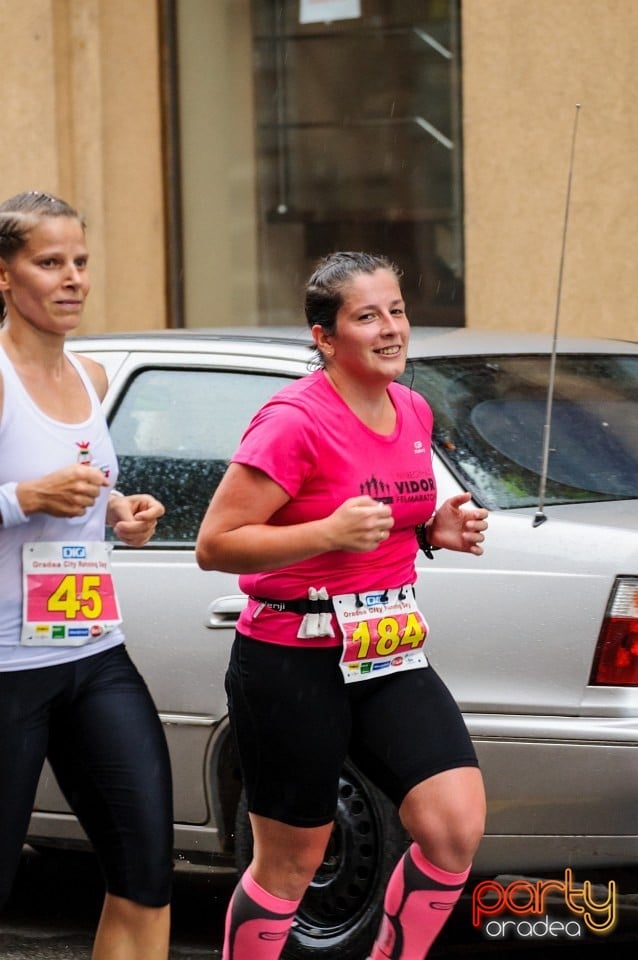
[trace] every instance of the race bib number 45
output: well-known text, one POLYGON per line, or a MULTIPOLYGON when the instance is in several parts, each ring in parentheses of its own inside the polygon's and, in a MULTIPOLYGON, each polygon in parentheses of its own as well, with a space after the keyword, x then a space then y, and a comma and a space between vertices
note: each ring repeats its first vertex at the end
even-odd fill
POLYGON ((373 590, 355 594, 346 594, 333 597, 335 613, 343 634, 343 651, 340 664, 345 682, 365 680, 379 674, 427 666, 427 661, 423 649, 429 628, 416 603, 412 586, 389 590, 373 590))
POLYGON ((23 545, 23 627, 21 641, 23 645, 52 645, 77 646, 95 641, 119 625, 121 617, 111 571, 111 545, 100 542, 68 543, 55 542, 34 542, 23 545))

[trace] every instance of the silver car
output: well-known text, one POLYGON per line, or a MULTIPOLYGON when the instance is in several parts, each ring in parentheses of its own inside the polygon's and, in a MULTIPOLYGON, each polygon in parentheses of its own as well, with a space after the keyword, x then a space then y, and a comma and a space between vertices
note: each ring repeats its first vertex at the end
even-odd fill
MULTIPOLYGON (((426 396, 435 413, 434 460, 440 500, 469 489, 475 503, 491 510, 484 557, 441 551, 418 559, 418 600, 430 623, 429 656, 458 699, 481 760, 489 801, 488 830, 474 865, 476 875, 587 869, 638 865, 638 344, 606 340, 560 340, 553 364, 550 337, 415 328, 404 381, 426 396)), ((80 338, 71 345, 105 364, 111 384, 105 403, 120 464, 120 490, 153 492, 168 508, 152 543, 140 550, 114 545, 114 567, 129 649, 149 684, 165 727, 173 763, 177 864, 230 874, 250 858, 251 839, 228 722, 223 680, 235 623, 244 601, 233 574, 201 572, 194 561, 194 542, 201 517, 251 415, 279 386, 308 372, 311 354, 307 332, 289 330, 267 333, 172 332, 80 338)), ((336 825, 326 859, 301 905, 286 957, 364 956, 389 868, 405 838, 387 801, 349 764, 342 777, 336 825)), ((28 839, 36 846, 75 846, 86 842, 46 768, 40 784, 28 839)))

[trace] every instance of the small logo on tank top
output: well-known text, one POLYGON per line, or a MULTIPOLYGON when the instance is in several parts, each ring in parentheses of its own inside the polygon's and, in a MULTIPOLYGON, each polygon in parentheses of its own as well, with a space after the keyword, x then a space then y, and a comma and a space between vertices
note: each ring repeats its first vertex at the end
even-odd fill
POLYGON ((77 457, 77 462, 86 465, 91 465, 92 461, 92 455, 90 449, 90 441, 81 441, 75 443, 79 450, 77 457))
MULTIPOLYGON (((82 441, 76 442, 76 446, 79 448, 77 458, 78 463, 86 465, 93 465, 93 456, 90 449, 90 441, 82 441)), ((110 464, 100 464, 99 468, 107 479, 109 478, 111 470, 110 464)))

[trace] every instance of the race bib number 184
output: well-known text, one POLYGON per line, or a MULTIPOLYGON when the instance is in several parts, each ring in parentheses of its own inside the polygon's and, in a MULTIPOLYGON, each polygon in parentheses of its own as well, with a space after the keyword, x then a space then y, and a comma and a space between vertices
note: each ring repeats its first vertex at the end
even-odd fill
POLYGON ((333 597, 335 612, 342 631, 344 645, 340 665, 345 682, 365 680, 382 673, 428 666, 423 649, 429 627, 417 606, 411 586, 390 590, 373 590, 355 594, 340 595, 333 597))

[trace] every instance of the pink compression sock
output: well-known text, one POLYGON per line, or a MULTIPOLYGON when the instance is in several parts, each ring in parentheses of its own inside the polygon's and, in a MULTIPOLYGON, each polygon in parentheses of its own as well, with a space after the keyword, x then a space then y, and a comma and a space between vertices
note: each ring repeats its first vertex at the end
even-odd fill
POLYGON ((299 901, 290 901, 273 896, 256 883, 247 869, 234 890, 226 915, 225 934, 222 960, 278 960, 286 942, 299 901))
POLYGON ((389 881, 385 897, 384 912, 379 932, 373 947, 370 960, 424 960, 433 942, 447 920, 462 891, 470 869, 458 874, 448 872, 430 863, 422 854, 417 844, 413 844, 398 863, 389 881))

